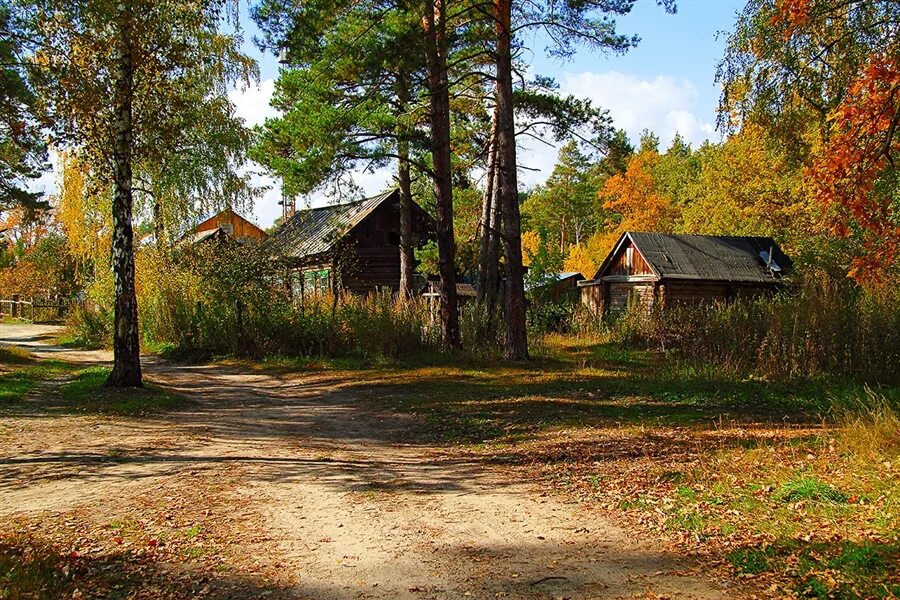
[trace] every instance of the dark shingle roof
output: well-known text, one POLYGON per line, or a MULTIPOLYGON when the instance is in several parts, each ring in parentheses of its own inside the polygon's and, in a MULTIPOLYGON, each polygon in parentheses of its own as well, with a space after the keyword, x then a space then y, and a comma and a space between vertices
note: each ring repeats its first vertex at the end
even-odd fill
POLYGON ((738 236, 717 236, 627 232, 598 272, 598 276, 604 271, 625 238, 629 237, 642 255, 661 279, 682 279, 724 281, 750 283, 771 283, 775 277, 762 258, 770 253, 775 265, 780 268, 782 274, 792 269, 792 262, 770 237, 738 236))
POLYGON ((265 243, 265 249, 270 254, 290 258, 303 258, 328 252, 333 245, 370 214, 381 204, 396 194, 398 190, 390 190, 379 195, 353 202, 299 211, 286 222, 281 225, 265 243))

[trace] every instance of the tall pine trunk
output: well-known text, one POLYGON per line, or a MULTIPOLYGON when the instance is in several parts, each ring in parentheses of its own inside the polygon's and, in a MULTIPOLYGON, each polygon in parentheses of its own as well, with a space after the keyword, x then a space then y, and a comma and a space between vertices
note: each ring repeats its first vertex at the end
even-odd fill
POLYGON ((478 300, 492 311, 496 303, 498 292, 498 265, 499 257, 496 251, 498 242, 497 227, 498 223, 496 206, 497 194, 497 133, 498 107, 494 107, 491 130, 488 142, 488 154, 486 178, 486 187, 483 199, 480 233, 479 272, 479 279, 478 300))
POLYGON ((455 246, 453 224, 451 165, 449 87, 447 69, 446 24, 446 0, 425 0, 425 15, 423 21, 427 69, 427 79, 430 103, 431 146, 433 162, 433 184, 436 200, 436 231, 440 280, 440 313, 443 344, 451 348, 461 348, 455 270, 455 246))
MULTIPOLYGON (((399 298, 404 301, 412 296, 414 261, 412 239, 412 200, 410 166, 410 148, 406 131, 399 131, 397 141, 398 167, 398 184, 400 192, 400 238, 399 242, 400 258, 399 298)), ((409 97, 409 87, 404 73, 400 72, 397 76, 396 82, 397 92, 397 110, 400 115, 405 114, 409 97)))
POLYGON ((399 296, 403 301, 412 296, 412 285, 414 261, 412 242, 412 207, 411 184, 409 157, 409 142, 402 138, 398 143, 398 180, 400 195, 400 270, 399 296))
POLYGON ((497 31, 497 82, 496 86, 498 113, 498 149, 500 200, 506 283, 504 300, 506 329, 505 358, 515 360, 523 360, 528 358, 521 238, 517 182, 516 148, 514 118, 511 49, 511 0, 494 0, 494 6, 497 31))
POLYGON ((113 224, 112 241, 112 256, 115 298, 114 311, 114 365, 105 385, 116 387, 142 387, 135 275, 132 220, 132 146, 133 126, 132 121, 133 83, 132 16, 124 1, 120 5, 114 94, 115 134, 113 153, 114 189, 112 207, 113 224))

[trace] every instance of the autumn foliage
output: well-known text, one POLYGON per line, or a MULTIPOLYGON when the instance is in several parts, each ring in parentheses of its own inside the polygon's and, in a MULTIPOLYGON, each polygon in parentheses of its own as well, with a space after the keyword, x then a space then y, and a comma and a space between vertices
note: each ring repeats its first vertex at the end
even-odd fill
POLYGON ((900 254, 900 222, 895 195, 896 179, 894 159, 900 147, 896 132, 900 116, 900 64, 896 58, 883 55, 872 55, 864 71, 851 87, 846 99, 832 115, 833 135, 809 170, 817 185, 822 201, 829 210, 830 222, 835 233, 843 237, 860 234, 863 253, 854 260, 850 274, 859 280, 877 276, 882 268, 894 264, 900 254))

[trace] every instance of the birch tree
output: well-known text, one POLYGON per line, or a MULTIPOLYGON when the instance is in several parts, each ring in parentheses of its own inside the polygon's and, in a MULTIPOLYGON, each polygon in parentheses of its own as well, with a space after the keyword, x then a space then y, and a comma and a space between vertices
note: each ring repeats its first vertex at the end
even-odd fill
POLYGON ((142 386, 135 283, 133 222, 135 194, 146 194, 147 190, 135 185, 136 174, 153 174, 153 169, 167 171, 172 156, 186 150, 182 140, 187 124, 210 117, 204 111, 231 111, 225 95, 231 83, 256 76, 255 62, 240 53, 240 32, 224 30, 227 22, 236 23, 236 7, 219 0, 42 0, 19 5, 33 29, 34 53, 41 112, 57 146, 75 151, 88 166, 97 187, 111 190, 112 238, 112 264, 115 291, 114 322, 114 365, 106 385, 121 387, 142 386))

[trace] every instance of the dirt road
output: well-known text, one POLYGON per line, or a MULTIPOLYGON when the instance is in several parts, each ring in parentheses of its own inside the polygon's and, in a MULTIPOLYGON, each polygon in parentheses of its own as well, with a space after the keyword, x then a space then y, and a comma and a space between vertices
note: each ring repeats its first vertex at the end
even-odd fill
MULTIPOLYGON (((733 598, 739 595, 687 560, 678 560, 655 544, 636 538, 599 515, 543 491, 516 471, 457 459, 450 451, 418 441, 409 433, 412 417, 376 410, 343 382, 320 374, 280 377, 219 366, 182 366, 148 358, 144 365, 149 379, 166 385, 195 401, 189 408, 151 417, 131 418, 0 413, 0 518, 77 510, 112 515, 156 490, 217 481, 252 509, 239 524, 253 563, 281 573, 291 596, 318 598, 579 598, 656 597, 733 598)), ((0 325, 0 342, 27 346, 38 355, 86 363, 109 361, 109 353, 64 350, 46 345, 53 328, 0 325)))

